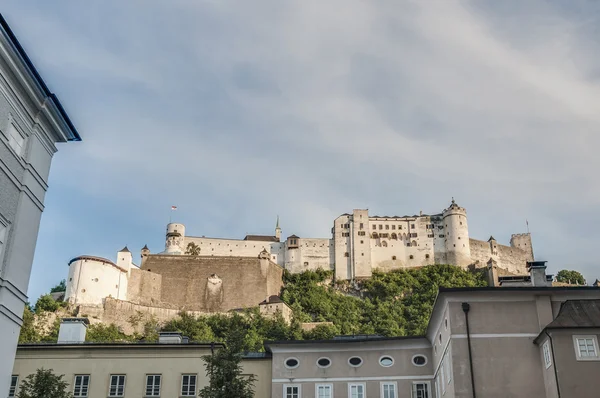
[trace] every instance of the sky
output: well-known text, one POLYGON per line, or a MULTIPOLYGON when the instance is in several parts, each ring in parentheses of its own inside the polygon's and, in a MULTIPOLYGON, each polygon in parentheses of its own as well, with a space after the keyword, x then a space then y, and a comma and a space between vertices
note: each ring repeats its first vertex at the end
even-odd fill
POLYGON ((127 244, 138 262, 140 248, 147 243, 153 253, 163 251, 165 227, 170 217, 185 224, 188 235, 241 238, 247 233, 272 234, 279 214, 284 236, 329 237, 334 218, 355 208, 369 208, 370 214, 393 215, 441 212, 453 198, 468 211, 470 237, 487 240, 490 235, 507 245, 511 234, 531 230, 536 259, 547 260, 551 274, 565 268, 580 270, 590 283, 600 277, 596 249, 600 236, 600 185, 598 180, 600 136, 600 3, 581 0, 518 1, 278 0, 239 1, 221 0, 37 0, 4 0, 1 11, 52 91, 56 93, 82 136, 83 142, 62 144, 54 158, 29 289, 31 301, 67 276, 69 259, 85 253, 115 260, 117 251, 127 244))

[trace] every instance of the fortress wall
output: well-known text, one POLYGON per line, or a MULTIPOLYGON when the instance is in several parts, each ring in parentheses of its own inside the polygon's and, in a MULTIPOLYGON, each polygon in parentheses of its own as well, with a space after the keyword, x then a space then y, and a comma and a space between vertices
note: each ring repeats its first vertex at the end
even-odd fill
POLYGON ((473 239, 469 239, 471 257, 473 263, 479 261, 478 267, 486 267, 490 258, 494 258, 497 262, 499 257, 492 255, 489 242, 485 242, 480 240, 473 239))
POLYGON ((161 302, 161 296, 162 276, 159 274, 145 270, 133 268, 130 271, 128 286, 128 291, 127 300, 149 305, 155 305, 161 302))
POLYGON ((333 270, 333 265, 332 261, 333 241, 327 238, 316 238, 314 239, 298 238, 298 249, 289 249, 289 259, 285 264, 285 268, 292 273, 297 273, 309 270, 315 270, 319 268, 326 270, 333 270))
POLYGON ((225 312, 229 310, 254 306, 264 300, 268 295, 278 295, 283 284, 282 279, 283 269, 268 260, 260 260, 255 257, 214 257, 192 256, 172 256, 150 255, 144 264, 143 269, 151 269, 153 273, 162 275, 160 300, 171 307, 193 311, 225 312), (212 278, 213 273, 218 276, 212 278))
POLYGON ((371 239, 371 254, 372 268, 387 271, 395 269, 417 267, 434 264, 435 260, 433 242, 433 238, 422 237, 418 237, 411 240, 377 239, 371 239), (407 246, 407 242, 417 241, 417 247, 407 246), (412 254, 413 258, 409 258, 412 254), (425 257, 429 254, 429 258, 425 257), (396 259, 392 259, 395 255, 396 259))
POLYGON ((497 261, 498 267, 507 271, 508 273, 520 275, 527 274, 526 263, 529 259, 529 254, 523 250, 504 245, 497 244, 497 255, 492 255, 489 242, 479 241, 481 240, 470 239, 471 258, 473 262, 479 261, 478 267, 485 267, 490 258, 492 258, 497 261))
POLYGON ((185 236, 183 247, 185 249, 189 243, 193 242, 200 247, 200 255, 205 256, 257 257, 260 252, 265 249, 277 258, 271 260, 282 267, 284 262, 283 254, 284 242, 254 241, 250 241, 235 239, 203 238, 205 237, 191 237, 185 236))

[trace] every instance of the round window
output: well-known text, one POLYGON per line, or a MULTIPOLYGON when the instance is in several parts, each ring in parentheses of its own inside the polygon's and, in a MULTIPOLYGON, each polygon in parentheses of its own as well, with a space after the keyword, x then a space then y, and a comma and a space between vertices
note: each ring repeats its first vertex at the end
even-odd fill
POLYGON ((323 357, 324 358, 319 358, 317 361, 317 365, 322 368, 326 368, 330 366, 331 365, 331 361, 329 358, 323 357))
POLYGON ((360 357, 350 357, 348 361, 350 365, 350 366, 357 367, 361 366, 363 361, 362 360, 360 357))
POLYGON ((415 355, 414 357, 413 355, 412 361, 415 366, 422 366, 426 365, 427 361, 427 359, 425 356, 421 355, 415 355))
POLYGON ((299 362, 297 358, 289 358, 285 360, 285 366, 289 369, 293 369, 298 367, 299 366, 299 362))
POLYGON ((384 356, 380 358, 379 362, 381 366, 385 367, 389 367, 393 365, 394 361, 392 357, 388 356, 384 356))

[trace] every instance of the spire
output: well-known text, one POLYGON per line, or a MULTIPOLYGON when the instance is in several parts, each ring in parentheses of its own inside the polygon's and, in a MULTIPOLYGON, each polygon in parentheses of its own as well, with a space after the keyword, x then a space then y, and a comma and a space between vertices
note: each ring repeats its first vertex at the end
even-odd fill
POLYGON ((147 245, 146 243, 142 249, 143 250, 149 250, 149 247, 148 249, 147 245))
POLYGON ((281 229, 279 223, 279 216, 277 216, 277 219, 275 232, 275 236, 278 242, 281 238, 281 229))
POLYGON ((280 229, 279 222, 279 217, 277 214, 276 229, 280 229))
POLYGON ((127 246, 127 244, 124 248, 119 251, 120 252, 130 252, 127 246))

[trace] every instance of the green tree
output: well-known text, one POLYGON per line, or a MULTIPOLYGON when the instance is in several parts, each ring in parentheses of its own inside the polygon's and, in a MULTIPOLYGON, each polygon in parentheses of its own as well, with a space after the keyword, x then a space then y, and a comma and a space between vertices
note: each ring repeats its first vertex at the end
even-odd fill
POLYGON ((29 305, 26 305, 24 309, 23 316, 23 323, 21 327, 19 338, 19 343, 33 343, 41 341, 41 337, 37 330, 35 326, 34 320, 35 320, 33 312, 31 310, 29 305))
POLYGON ((67 391, 68 387, 68 383, 63 380, 64 375, 55 375, 51 369, 44 369, 42 368, 37 370, 35 374, 32 374, 26 377, 22 382, 19 389, 18 398, 71 398, 72 394, 67 391))
POLYGON ((63 279, 55 287, 51 288, 50 293, 61 292, 65 292, 66 290, 66 281, 67 280, 63 279))
POLYGON ((185 254, 188 255, 192 255, 196 256, 200 255, 201 248, 193 242, 189 242, 186 248, 185 254))
POLYGON ((86 341, 91 342, 122 342, 131 341, 132 337, 125 334, 114 324, 107 325, 99 323, 98 324, 90 325, 87 330, 86 337, 86 341))
POLYGON ((40 313, 45 311, 50 312, 54 312, 61 307, 60 303, 54 300, 54 299, 50 294, 46 294, 41 296, 37 301, 34 308, 35 312, 39 314, 40 313))
POLYGON ((557 281, 560 282, 581 285, 585 285, 586 282, 583 276, 580 272, 573 270, 562 270, 557 273, 556 278, 557 281))
POLYGON ((209 380, 209 385, 200 390, 199 395, 202 398, 254 398, 254 384, 256 380, 255 375, 247 376, 243 376, 241 362, 242 359, 241 348, 243 344, 244 334, 243 330, 232 330, 225 348, 219 349, 214 349, 210 355, 202 356, 205 362, 206 374, 209 380))

